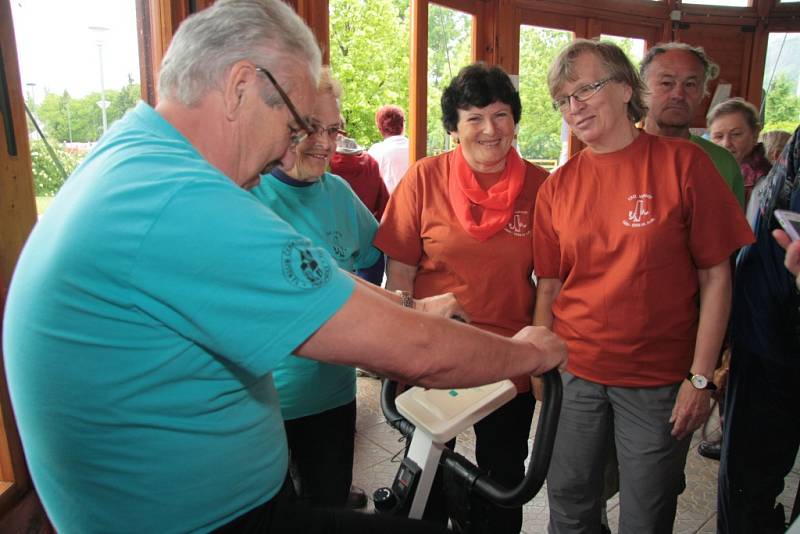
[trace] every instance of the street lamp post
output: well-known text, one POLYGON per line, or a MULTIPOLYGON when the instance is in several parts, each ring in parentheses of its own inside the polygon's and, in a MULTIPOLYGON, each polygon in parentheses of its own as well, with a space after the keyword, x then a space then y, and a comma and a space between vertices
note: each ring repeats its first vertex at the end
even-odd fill
POLYGON ((35 105, 35 89, 36 83, 34 82, 27 82, 26 85, 29 89, 29 91, 28 98, 30 103, 31 111, 34 111, 35 105))
POLYGON ((68 132, 69 142, 72 143, 73 139, 72 140, 71 118, 71 113, 70 109, 71 99, 67 99, 66 106, 66 111, 68 127, 68 132))
POLYGON ((101 26, 89 26, 89 30, 97 33, 98 37, 96 44, 98 48, 100 73, 100 94, 101 98, 97 105, 101 108, 102 118, 102 130, 104 134, 107 129, 107 108, 109 104, 105 99, 104 80, 103 44, 102 33, 109 30, 109 28, 101 26))

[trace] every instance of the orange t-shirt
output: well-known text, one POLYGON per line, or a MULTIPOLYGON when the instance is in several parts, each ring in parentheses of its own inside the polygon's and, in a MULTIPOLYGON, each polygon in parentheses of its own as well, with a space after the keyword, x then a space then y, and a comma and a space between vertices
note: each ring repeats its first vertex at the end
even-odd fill
POLYGON ((710 268, 728 259, 735 250, 755 240, 736 199, 704 151, 687 140, 652 136, 642 131, 630 145, 615 153, 597 154, 585 149, 552 174, 540 191, 536 203, 534 244, 537 277, 559 279, 563 285, 553 304, 553 331, 566 340, 569 350, 568 371, 581 378, 607 385, 629 387, 663 386, 684 380, 692 362, 697 329, 699 288, 697 270, 710 268))
POLYGON ((532 214, 537 192, 548 172, 527 162, 524 186, 516 200, 513 215, 507 226, 482 243, 467 234, 458 221, 450 203, 448 194, 449 152, 438 156, 423 159, 410 168, 391 196, 374 241, 375 246, 397 261, 418 267, 414 285, 414 297, 422 298, 452 291, 469 316, 474 326, 505 336, 513 336, 519 329, 531 324, 535 294, 531 277, 533 268, 532 214))

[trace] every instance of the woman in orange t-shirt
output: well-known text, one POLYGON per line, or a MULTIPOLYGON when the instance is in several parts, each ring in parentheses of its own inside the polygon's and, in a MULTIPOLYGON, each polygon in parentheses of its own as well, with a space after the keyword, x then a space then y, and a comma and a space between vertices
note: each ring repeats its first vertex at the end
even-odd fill
POLYGON ((692 432, 707 419, 710 409, 711 380, 727 323, 731 298, 730 255, 754 239, 737 201, 707 155, 688 140, 653 136, 634 127, 646 111, 642 98, 645 87, 622 50, 612 43, 577 39, 562 51, 551 68, 547 79, 555 107, 586 148, 553 173, 537 195, 533 236, 538 286, 534 324, 549 327, 568 342, 569 358, 563 377, 563 404, 548 479, 551 533, 599 531, 604 472, 611 439, 616 446, 620 483, 620 533, 671 533, 679 494, 684 488, 683 470, 692 432))
MULTIPOLYGON (((500 68, 474 64, 461 70, 442 94, 443 124, 458 145, 455 150, 419 161, 411 167, 392 194, 374 242, 389 258, 387 266, 387 288, 411 293, 416 298, 452 292, 465 310, 474 326, 509 337, 532 322, 535 292, 531 276, 533 267, 532 240, 533 207, 538 189, 546 177, 546 171, 523 160, 513 146, 515 127, 521 116, 521 100, 510 79, 500 68)), ((493 477, 511 488, 523 478, 528 439, 535 402, 530 390, 530 377, 514 377, 519 396, 474 426, 478 466, 491 472, 493 477)), ((491 508, 488 515, 489 531, 496 533, 519 533, 522 522, 522 509, 491 508)), ((429 504, 426 513, 438 506, 429 504)))

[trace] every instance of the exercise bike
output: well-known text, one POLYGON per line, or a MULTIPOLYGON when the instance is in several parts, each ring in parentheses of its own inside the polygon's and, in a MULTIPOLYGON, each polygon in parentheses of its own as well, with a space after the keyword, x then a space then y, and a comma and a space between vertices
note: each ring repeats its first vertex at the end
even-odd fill
POLYGON ((381 407, 388 423, 411 440, 407 455, 401 463, 391 487, 378 488, 373 495, 376 512, 422 519, 437 469, 442 469, 448 513, 454 530, 467 533, 479 530, 485 520, 485 511, 488 506, 519 507, 534 498, 544 483, 550 461, 557 428, 562 396, 562 385, 559 371, 552 370, 542 375, 544 386, 544 399, 540 404, 539 419, 527 469, 524 478, 516 487, 506 488, 463 456, 447 448, 445 444, 460 433, 515 397, 517 393, 514 384, 508 380, 475 388, 442 390, 413 387, 396 397, 398 382, 383 380, 381 394, 381 407))

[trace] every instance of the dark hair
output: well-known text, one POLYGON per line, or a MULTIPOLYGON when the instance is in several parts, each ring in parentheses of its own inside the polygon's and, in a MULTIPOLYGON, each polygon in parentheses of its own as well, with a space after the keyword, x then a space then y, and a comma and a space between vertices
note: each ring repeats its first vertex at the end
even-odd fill
POLYGON ((574 65, 579 57, 586 53, 591 53, 600 63, 606 72, 608 77, 617 82, 626 84, 632 89, 632 95, 627 107, 627 114, 632 123, 639 122, 646 114, 647 108, 644 102, 644 96, 648 91, 632 64, 622 49, 612 42, 582 39, 575 39, 560 52, 549 69, 547 80, 551 97, 555 99, 565 84, 569 81, 575 81, 578 77, 574 65))
POLYGON ((645 56, 640 63, 639 70, 642 80, 646 82, 647 78, 647 70, 654 59, 661 54, 671 51, 684 51, 693 54, 702 66, 704 71, 703 84, 703 93, 707 95, 707 82, 716 78, 719 74, 719 66, 710 59, 702 47, 695 47, 685 43, 675 42, 669 42, 667 43, 660 43, 650 48, 645 56))
POLYGON ((392 135, 402 135, 404 127, 404 112, 400 107, 393 105, 384 105, 379 108, 375 118, 377 127, 381 134, 385 136, 392 135))
POLYGON ((473 107, 483 108, 495 102, 507 103, 511 108, 515 125, 520 121, 522 108, 519 95, 509 77, 502 68, 495 66, 488 66, 481 61, 463 68, 444 90, 441 98, 442 120, 445 131, 449 133, 457 130, 458 116, 458 110, 473 107))

